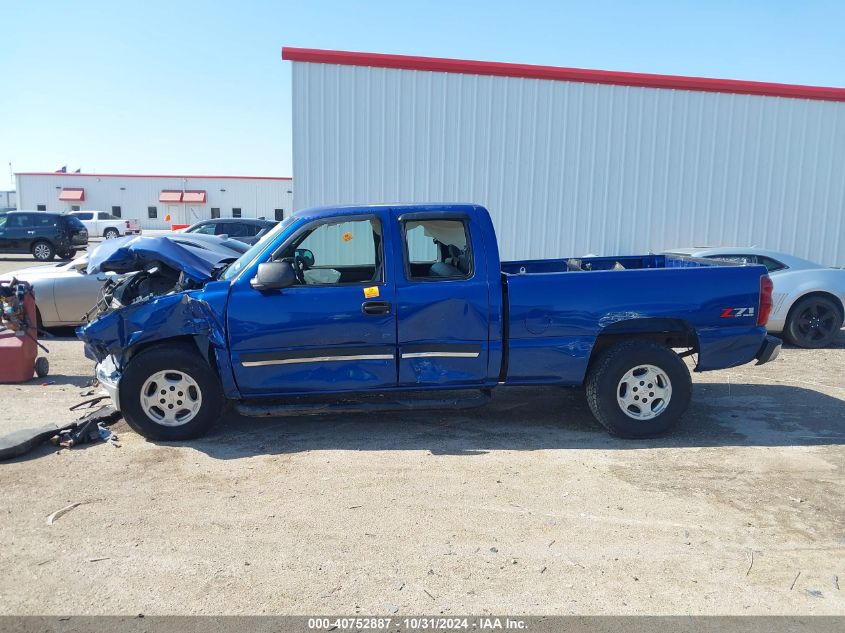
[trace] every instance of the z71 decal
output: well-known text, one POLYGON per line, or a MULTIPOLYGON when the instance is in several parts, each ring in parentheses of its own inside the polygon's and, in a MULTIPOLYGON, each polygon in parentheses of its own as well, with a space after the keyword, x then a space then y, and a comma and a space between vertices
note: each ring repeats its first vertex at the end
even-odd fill
POLYGON ((741 308, 723 308, 721 314, 721 318, 728 318, 751 317, 755 315, 755 307, 743 307, 741 308))

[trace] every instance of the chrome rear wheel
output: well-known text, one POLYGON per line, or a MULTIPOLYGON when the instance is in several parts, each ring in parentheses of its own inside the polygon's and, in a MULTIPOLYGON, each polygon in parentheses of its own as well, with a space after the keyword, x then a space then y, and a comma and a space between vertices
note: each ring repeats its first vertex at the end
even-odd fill
POLYGON ((636 420, 648 420, 658 416, 667 408, 671 400, 672 390, 671 382, 665 371, 653 365, 640 365, 627 371, 618 383, 617 392, 617 401, 624 414, 636 420))

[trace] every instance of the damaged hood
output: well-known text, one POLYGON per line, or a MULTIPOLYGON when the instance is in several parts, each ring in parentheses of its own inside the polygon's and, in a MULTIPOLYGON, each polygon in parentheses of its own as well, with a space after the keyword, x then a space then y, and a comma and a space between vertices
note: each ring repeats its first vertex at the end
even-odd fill
POLYGON ((192 281, 200 284, 212 279, 215 267, 222 259, 220 253, 202 248, 179 244, 166 237, 130 236, 105 241, 90 255, 87 270, 88 274, 111 271, 121 273, 139 271, 152 264, 161 263, 181 272, 192 281))

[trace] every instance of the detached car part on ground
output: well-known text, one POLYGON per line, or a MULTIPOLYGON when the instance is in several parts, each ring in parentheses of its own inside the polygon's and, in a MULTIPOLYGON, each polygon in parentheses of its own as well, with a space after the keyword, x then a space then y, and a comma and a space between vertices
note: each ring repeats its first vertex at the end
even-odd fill
MULTIPOLYGON (((203 268, 175 251, 158 258, 180 273, 178 282, 165 294, 135 302, 105 314, 77 332, 97 364, 97 377, 129 424, 148 439, 185 440, 207 432, 230 400, 241 414, 259 416, 309 412, 462 406, 483 402, 497 385, 585 386, 588 403, 597 420, 615 435, 636 438, 663 433, 677 423, 691 399, 691 378, 681 356, 696 355, 697 372, 775 359, 781 342, 767 335, 765 325, 771 306, 771 282, 764 268, 665 255, 621 257, 500 262, 495 232, 487 210, 470 204, 338 207, 301 211, 281 223, 225 270, 203 268), (468 399, 442 396, 445 390, 480 394, 468 399)), ((99 259, 100 267, 122 267, 126 253, 99 259)), ((153 265, 156 255, 151 251, 138 258, 153 265)))
POLYGON ((805 348, 819 348, 829 346, 839 338, 845 315, 845 270, 823 266, 819 264, 783 253, 754 247, 714 247, 703 248, 674 249, 669 253, 701 258, 716 259, 738 263, 762 265, 766 267, 773 282, 773 309, 767 325, 769 332, 780 334, 794 345, 805 348))
MULTIPOLYGON (((71 261, 25 268, 0 276, 0 280, 15 278, 28 282, 33 288, 38 299, 38 312, 39 328, 78 326, 86 322, 86 316, 99 301, 106 282, 118 274, 113 272, 88 272, 88 255, 71 261)), ((214 264, 224 264, 237 258, 249 248, 242 242, 217 236, 174 233, 158 239, 167 239, 183 247, 214 264)), ((118 247, 136 238, 128 237, 109 240, 109 248, 118 247)), ((102 247, 98 246, 91 252, 97 252, 102 247)))

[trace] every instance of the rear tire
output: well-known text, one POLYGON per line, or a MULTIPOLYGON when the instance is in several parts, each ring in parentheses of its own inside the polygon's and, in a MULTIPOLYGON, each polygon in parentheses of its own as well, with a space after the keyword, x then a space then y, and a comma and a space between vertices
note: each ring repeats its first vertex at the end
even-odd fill
POLYGON ((141 352, 130 360, 120 382, 119 393, 121 412, 129 425, 144 437, 155 440, 178 441, 196 438, 206 433, 222 414, 225 402, 220 383, 214 371, 191 346, 181 344, 151 347, 141 352))
POLYGON ((819 348, 829 346, 838 336, 843 324, 843 316, 837 304, 832 300, 822 296, 811 296, 799 301, 791 309, 783 333, 786 339, 794 345, 804 348, 819 348))
POLYGON ((594 362, 589 370, 585 385, 588 404, 595 417, 611 434, 625 438, 645 438, 663 434, 677 424, 690 402, 692 385, 688 368, 681 358, 669 348, 653 342, 641 340, 630 340, 615 345, 604 351, 594 362))
POLYGON ((60 254, 59 257, 64 260, 70 260, 74 258, 77 253, 77 251, 75 250, 71 250, 60 254))
POLYGON ((35 242, 32 246, 31 251, 35 259, 39 261, 51 261, 55 256, 55 250, 52 245, 48 242, 42 240, 35 242))
POLYGON ((114 239, 120 236, 119 231, 114 228, 109 228, 104 231, 104 236, 103 234, 104 239, 114 239))

